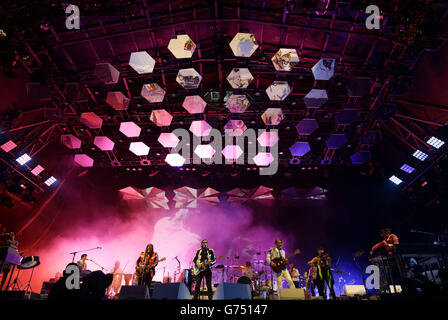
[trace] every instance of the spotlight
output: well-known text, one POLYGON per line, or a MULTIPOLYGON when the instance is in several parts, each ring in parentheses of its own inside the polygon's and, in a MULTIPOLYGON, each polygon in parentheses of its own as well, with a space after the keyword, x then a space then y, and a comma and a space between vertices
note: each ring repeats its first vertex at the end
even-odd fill
POLYGON ((51 177, 47 179, 44 183, 48 186, 50 186, 56 182, 57 181, 56 178, 55 179, 52 175, 51 177))
POLYGON ((9 141, 0 146, 0 148, 4 150, 6 152, 8 152, 15 148, 17 145, 11 140, 9 140, 9 141))
POLYGON ((425 181, 421 184, 421 187, 425 187, 428 183, 429 182, 425 181))
POLYGON ((406 164, 403 164, 400 169, 405 172, 409 174, 415 171, 416 170, 412 167, 406 164))
POLYGON ((32 168, 31 173, 36 176, 37 176, 45 169, 42 166, 38 165, 33 169, 32 168))
POLYGON ((402 180, 397 177, 394 175, 392 176, 388 179, 396 185, 398 185, 402 183, 402 180))
POLYGON ((413 156, 421 161, 424 161, 428 156, 427 154, 419 150, 416 150, 413 155, 413 156))
POLYGON ((24 154, 15 160, 21 165, 24 165, 25 164, 32 159, 31 158, 28 154, 24 153, 26 154, 24 154))
POLYGON ((445 144, 445 142, 435 137, 431 137, 427 142, 427 144, 428 144, 437 149, 438 149, 445 144))

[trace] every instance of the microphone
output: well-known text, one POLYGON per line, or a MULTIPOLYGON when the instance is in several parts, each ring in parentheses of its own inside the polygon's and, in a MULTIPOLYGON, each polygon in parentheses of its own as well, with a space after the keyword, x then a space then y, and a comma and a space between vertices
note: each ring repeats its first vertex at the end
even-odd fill
POLYGON ((97 246, 97 249, 101 249, 103 248, 99 246, 98 248, 97 246))

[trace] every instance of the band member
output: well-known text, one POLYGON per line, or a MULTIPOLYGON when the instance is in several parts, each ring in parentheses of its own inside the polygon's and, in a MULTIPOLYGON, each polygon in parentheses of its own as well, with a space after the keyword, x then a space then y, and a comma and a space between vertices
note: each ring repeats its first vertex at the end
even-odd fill
POLYGON ((137 266, 141 267, 143 271, 141 275, 137 279, 139 285, 147 285, 149 290, 151 285, 152 279, 155 273, 155 268, 158 264, 158 256, 154 249, 152 244, 148 244, 144 253, 143 256, 141 254, 137 261, 137 266))
POLYGON ((305 275, 306 281, 306 292, 310 292, 308 291, 310 290, 312 296, 315 296, 315 289, 317 285, 318 280, 317 279, 317 266, 316 268, 315 264, 311 264, 309 269, 307 275, 305 275))
POLYGON ((288 270, 290 274, 292 280, 296 288, 299 288, 299 273, 298 269, 294 268, 293 264, 291 262, 289 265, 289 270, 288 270))
MULTIPOLYGON (((275 247, 271 248, 268 253, 266 261, 270 264, 271 268, 275 266, 273 264, 272 261, 276 258, 281 258, 286 259, 285 256, 285 252, 282 248, 282 240, 278 238, 276 238, 274 243, 275 247)), ((275 272, 275 276, 277 283, 278 290, 282 288, 282 281, 284 277, 289 284, 289 288, 295 288, 295 286, 291 278, 290 274, 285 266, 281 272, 275 272)))
POLYGON ((196 252, 193 262, 199 272, 196 276, 195 283, 195 287, 193 299, 198 299, 202 280, 204 276, 206 280, 207 290, 209 300, 212 300, 213 296, 212 287, 212 271, 211 267, 216 263, 216 260, 214 252, 212 249, 208 248, 208 244, 207 240, 203 240, 201 244, 201 248, 196 252))
MULTIPOLYGON (((4 289, 3 288, 5 284, 12 267, 12 265, 8 263, 4 263, 3 266, 2 270, 0 270, 2 275, 2 279, 0 285, 0 291, 4 289)), ((18 242, 15 238, 15 233, 11 231, 12 232, 7 233, 3 232, 3 236, 7 237, 5 242, 4 240, 4 242, 7 246, 12 247, 16 249, 18 248, 18 242)), ((1 268, 1 263, 0 266, 1 268)))
POLYGON ((121 268, 120 267, 120 261, 116 261, 113 269, 111 269, 110 273, 113 274, 113 280, 111 285, 109 286, 107 294, 108 296, 112 296, 117 295, 119 291, 122 283, 123 272, 121 268))
POLYGON ((85 262, 87 258, 87 254, 82 254, 81 256, 81 260, 78 261, 77 264, 80 271, 86 270, 87 268, 86 262, 85 262))
POLYGON ((397 236, 395 234, 391 233, 391 229, 385 228, 380 230, 380 235, 383 239, 383 240, 372 247, 371 250, 372 253, 379 248, 384 247, 387 253, 391 255, 395 252, 395 244, 399 244, 399 240, 397 236))
POLYGON ((247 277, 251 279, 252 280, 254 280, 255 276, 255 272, 251 265, 251 263, 250 261, 246 261, 246 265, 245 269, 242 270, 242 275, 247 277))
POLYGON ((318 280, 317 286, 318 286, 319 295, 325 298, 324 292, 326 284, 327 284, 330 290, 330 295, 332 299, 336 299, 334 288, 334 281, 333 276, 331 270, 331 258, 324 250, 321 246, 317 251, 318 255, 307 263, 311 265, 313 264, 317 264, 317 275, 316 279, 318 280))

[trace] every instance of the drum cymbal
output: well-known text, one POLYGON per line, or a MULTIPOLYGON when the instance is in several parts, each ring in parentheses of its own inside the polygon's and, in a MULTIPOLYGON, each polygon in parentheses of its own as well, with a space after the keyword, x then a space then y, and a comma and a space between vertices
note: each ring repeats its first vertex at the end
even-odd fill
POLYGON ((214 268, 217 269, 223 269, 226 267, 223 265, 218 265, 214 268))
POLYGON ((365 251, 361 250, 357 250, 354 254, 353 252, 353 257, 358 257, 363 255, 364 253, 365 255, 365 251))
POLYGON ((256 264, 264 264, 265 260, 259 259, 257 260, 253 260, 253 263, 256 264))
POLYGON ((239 269, 246 269, 246 267, 241 265, 233 265, 235 266, 230 266, 230 268, 239 269))

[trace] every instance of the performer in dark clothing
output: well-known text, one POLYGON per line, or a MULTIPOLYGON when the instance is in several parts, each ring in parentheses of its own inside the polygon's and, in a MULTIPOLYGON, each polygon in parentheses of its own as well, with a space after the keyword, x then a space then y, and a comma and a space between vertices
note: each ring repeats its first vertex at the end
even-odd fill
POLYGON ((317 267, 317 283, 319 295, 325 298, 324 290, 326 283, 330 290, 330 295, 332 299, 336 299, 334 288, 334 279, 332 275, 331 268, 331 257, 325 253, 323 248, 321 247, 317 249, 318 255, 311 260, 307 263, 311 265, 316 263, 317 267))
POLYGON ((148 244, 146 247, 145 253, 139 257, 136 263, 136 273, 139 285, 146 285, 150 290, 151 283, 155 273, 155 268, 159 262, 157 253, 155 252, 152 244, 148 244))
POLYGON ((207 291, 209 300, 212 300, 213 296, 211 280, 212 280, 212 271, 211 267, 216 263, 216 260, 214 252, 212 249, 208 248, 208 244, 207 240, 203 240, 201 244, 201 248, 197 251, 193 260, 194 266, 194 275, 196 276, 195 283, 195 289, 193 299, 198 299, 202 280, 205 276, 207 287, 207 291))

